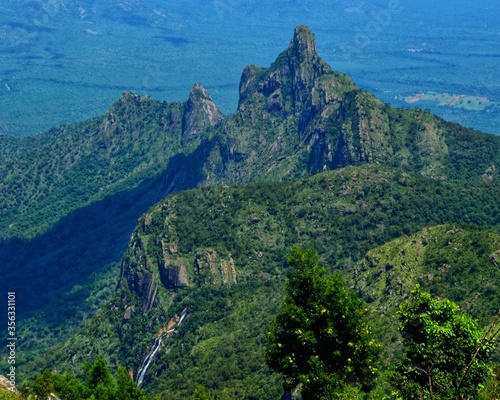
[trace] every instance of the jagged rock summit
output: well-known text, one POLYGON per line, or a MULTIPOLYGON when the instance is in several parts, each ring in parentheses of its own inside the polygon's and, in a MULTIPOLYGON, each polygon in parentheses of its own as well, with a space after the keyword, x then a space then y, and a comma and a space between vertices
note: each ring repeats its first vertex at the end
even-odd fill
POLYGON ((284 112, 299 115, 311 106, 312 100, 312 91, 317 79, 323 75, 331 72, 331 67, 318 56, 314 34, 308 27, 301 25, 295 28, 293 37, 287 50, 281 53, 273 64, 267 69, 251 65, 244 69, 240 82, 240 96, 239 109, 243 106, 244 102, 257 92, 265 96, 267 100, 267 109, 271 112, 284 112))
MULTIPOLYGON (((395 108, 382 102, 370 93, 361 89, 346 75, 332 70, 318 55, 314 35, 308 27, 301 25, 295 28, 293 37, 287 49, 281 53, 268 69, 252 65, 244 69, 240 82, 240 99, 237 112, 234 117, 239 126, 251 124, 254 129, 245 129, 242 135, 233 128, 233 150, 239 154, 243 164, 250 160, 252 165, 260 163, 259 169, 268 176, 291 177, 301 176, 306 171, 310 173, 364 163, 373 163, 403 166, 407 170, 437 179, 452 179, 460 175, 470 175, 469 168, 455 169, 462 150, 452 150, 449 146, 463 145, 469 148, 466 142, 486 140, 492 148, 499 148, 498 137, 484 136, 443 120, 426 111, 395 108), (253 152, 259 155, 258 161, 253 152)), ((484 159, 478 170, 483 179, 488 179, 496 164, 494 158, 484 159)))
POLYGON ((307 26, 303 25, 298 25, 294 30, 294 36, 290 42, 289 49, 290 53, 297 57, 301 61, 308 59, 318 59, 315 37, 312 31, 307 26))
POLYGON ((315 37, 312 31, 303 24, 295 28, 293 37, 287 51, 288 64, 290 72, 293 77, 292 83, 293 93, 293 101, 295 113, 298 114, 311 105, 312 98, 312 90, 317 79, 324 74, 331 72, 330 66, 318 57, 317 53, 315 37))
POLYGON ((216 125, 223 121, 224 117, 217 108, 212 98, 204 86, 196 82, 192 87, 189 96, 183 118, 183 142, 186 143, 189 139, 205 129, 216 125))

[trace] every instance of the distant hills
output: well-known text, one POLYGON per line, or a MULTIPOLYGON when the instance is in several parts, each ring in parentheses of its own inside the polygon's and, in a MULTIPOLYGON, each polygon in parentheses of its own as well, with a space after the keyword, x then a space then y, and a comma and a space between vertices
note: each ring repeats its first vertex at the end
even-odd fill
MULTIPOLYGON (((287 250, 295 243, 318 250, 325 265, 342 271, 351 285, 372 303, 374 315, 388 314, 417 282, 462 304, 485 324, 496 311, 498 234, 500 188, 497 169, 500 161, 500 137, 471 130, 443 120, 425 111, 392 108, 356 86, 350 78, 333 70, 319 58, 313 33, 305 26, 297 26, 289 46, 269 68, 248 65, 241 75, 238 110, 231 116, 222 116, 203 85, 195 84, 186 103, 168 103, 126 92, 105 115, 82 123, 55 128, 37 137, 21 139, 0 136, 0 266, 4 290, 18 290, 23 303, 28 352, 21 357, 28 375, 47 366, 76 369, 98 352, 136 372, 155 337, 175 314, 188 307, 186 322, 158 356, 145 380, 146 389, 170 398, 185 398, 201 383, 215 394, 243 398, 256 390, 263 398, 277 398, 280 384, 263 366, 263 335, 266 324, 281 301, 287 250), (62 345, 40 358, 39 351, 66 338, 86 318, 85 326, 62 345), (471 290, 458 291, 463 284, 471 290)), ((388 348, 397 338, 385 337, 388 348)))
POLYGON ((37 137, 17 140, 2 135, 0 191, 4 194, 1 200, 0 233, 2 237, 31 237, 45 230, 70 212, 123 190, 138 186, 142 180, 165 174, 168 167, 177 168, 185 177, 166 184, 169 192, 213 183, 238 184, 259 180, 289 179, 324 170, 365 163, 376 163, 403 167, 408 171, 439 179, 492 178, 499 158, 500 138, 461 127, 420 110, 394 109, 359 88, 346 76, 335 72, 318 57, 314 36, 306 26, 298 26, 289 47, 268 69, 250 65, 244 69, 241 80, 239 106, 235 114, 226 119, 220 114, 207 91, 199 83, 193 86, 189 100, 184 103, 157 102, 146 96, 124 93, 104 117, 78 124, 56 128, 37 137))

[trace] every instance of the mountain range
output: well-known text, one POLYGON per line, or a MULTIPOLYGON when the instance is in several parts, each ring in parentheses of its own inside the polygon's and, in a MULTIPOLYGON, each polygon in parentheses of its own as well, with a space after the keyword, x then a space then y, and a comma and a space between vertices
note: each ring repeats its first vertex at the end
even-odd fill
POLYGON ((202 84, 194 84, 185 103, 166 103, 126 91, 104 116, 80 123, 58 127, 36 137, 17 139, 0 135, 0 254, 3 291, 16 291, 26 351, 19 358, 27 378, 47 367, 80 371, 83 364, 99 353, 106 354, 112 365, 125 365, 136 377, 156 337, 164 337, 164 345, 143 377, 146 390, 170 398, 186 398, 202 383, 215 396, 233 398, 277 398, 280 394, 280 379, 267 371, 263 357, 265 327, 282 300, 287 251, 295 244, 317 249, 325 266, 342 271, 350 285, 369 302, 390 361, 397 357, 398 333, 391 315, 416 282, 437 295, 450 297, 486 325, 500 307, 498 296, 500 240, 497 232, 500 221, 498 172, 500 137, 452 124, 423 110, 393 108, 357 86, 348 76, 334 71, 318 55, 314 35, 306 26, 298 26, 287 49, 267 68, 248 65, 240 78, 238 110, 231 116, 223 116, 202 84), (178 323, 184 309, 185 321, 178 323))

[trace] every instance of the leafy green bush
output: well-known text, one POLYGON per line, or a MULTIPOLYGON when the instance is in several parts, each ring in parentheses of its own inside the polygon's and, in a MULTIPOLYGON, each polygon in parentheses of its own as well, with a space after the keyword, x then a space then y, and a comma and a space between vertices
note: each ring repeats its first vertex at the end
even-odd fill
POLYGON ((468 315, 459 311, 459 307, 447 299, 435 299, 417 285, 410 297, 400 307, 398 313, 401 324, 400 328, 403 336, 404 356, 397 369, 393 379, 395 384, 405 399, 447 399, 451 398, 462 399, 477 399, 480 387, 489 377, 491 367, 488 361, 488 356, 494 348, 494 341, 489 336, 485 336, 475 320, 468 315))

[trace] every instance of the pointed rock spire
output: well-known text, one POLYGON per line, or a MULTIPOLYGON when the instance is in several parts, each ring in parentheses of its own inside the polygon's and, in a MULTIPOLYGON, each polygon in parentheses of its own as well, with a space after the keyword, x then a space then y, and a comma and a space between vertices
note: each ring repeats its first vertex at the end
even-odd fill
MULTIPOLYGON (((318 78, 326 73, 331 72, 331 68, 324 61, 320 59, 317 53, 315 37, 312 31, 306 25, 299 25, 294 30, 294 35, 287 50, 288 64, 292 86, 293 109, 298 116, 311 107, 312 95, 312 90, 318 78)), ((303 115, 306 124, 309 117, 303 115)))
POLYGON ((315 37, 313 33, 307 26, 303 25, 298 25, 294 30, 294 36, 290 42, 289 49, 289 54, 294 56, 298 58, 301 62, 308 59, 312 60, 318 57, 317 53, 315 37))
MULTIPOLYGON (((314 116, 313 95, 315 89, 317 95, 322 84, 318 79, 324 75, 332 72, 331 67, 318 56, 315 37, 312 31, 306 25, 299 25, 294 29, 294 33, 287 49, 281 53, 268 69, 254 66, 249 66, 244 69, 240 82, 240 96, 238 110, 245 109, 247 100, 254 96, 265 96, 266 112, 294 114, 300 118, 300 131, 304 128, 314 116)), ((251 108, 253 103, 249 103, 251 108)))
POLYGON ((189 138, 199 133, 204 129, 211 126, 214 126, 224 120, 224 116, 219 112, 212 98, 204 86, 196 82, 191 89, 190 94, 183 117, 183 143, 187 142, 189 138))

